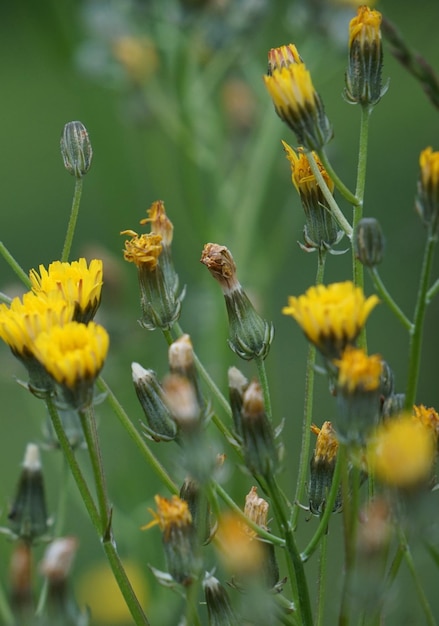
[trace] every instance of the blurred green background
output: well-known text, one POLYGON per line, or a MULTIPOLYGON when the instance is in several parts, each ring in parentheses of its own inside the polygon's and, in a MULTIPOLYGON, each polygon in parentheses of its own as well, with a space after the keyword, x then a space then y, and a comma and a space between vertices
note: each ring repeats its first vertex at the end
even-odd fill
MULTIPOLYGON (((295 139, 276 117, 261 78, 266 69, 268 49, 294 41, 310 69, 336 133, 327 150, 340 176, 354 188, 360 110, 342 101, 348 22, 356 10, 346 4, 319 1, 249 0, 53 1, 2 3, 0 26, 0 74, 2 81, 0 140, 0 239, 26 271, 60 257, 75 182, 63 168, 58 141, 65 122, 80 119, 88 128, 94 151, 93 166, 84 181, 83 199, 71 259, 81 256, 104 258, 105 289, 99 319, 111 333, 111 351, 103 374, 136 424, 141 417, 131 382, 130 362, 135 361, 163 376, 166 371, 166 344, 159 332, 149 333, 138 326, 139 304, 135 268, 123 262, 121 229, 135 229, 153 200, 163 199, 174 226, 174 256, 182 284, 188 285, 181 321, 203 362, 224 391, 228 366, 237 365, 250 377, 257 375, 253 364, 241 364, 226 345, 227 329, 223 296, 199 260, 204 243, 211 241, 229 246, 237 263, 239 278, 263 315, 275 323, 276 335, 267 363, 277 424, 284 417, 285 464, 281 479, 289 496, 293 498, 301 429, 306 342, 293 321, 280 315, 288 295, 299 295, 315 280, 316 258, 301 251, 295 241, 302 239, 303 217, 280 142, 281 138, 294 145, 295 139)), ((385 49, 384 79, 390 78, 390 89, 372 115, 364 215, 379 218, 388 242, 380 274, 407 315, 413 311, 425 234, 414 209, 419 152, 428 145, 439 150, 439 115, 415 81, 385 49)), ((114 523, 120 553, 141 570, 145 587, 153 588, 154 600, 146 604, 152 624, 177 624, 180 607, 179 598, 156 586, 146 564, 164 567, 156 529, 141 534, 138 527, 151 519, 147 509, 157 491, 167 495, 105 403, 97 408, 110 493, 115 506, 114 523)), ((25 374, 4 345, 0 346, 0 384, 2 425, 0 498, 3 526, 26 442, 40 440, 45 408, 13 381, 25 374)), ((398 26, 408 42, 439 70, 438 3, 434 0, 419 0, 416 4, 382 0, 376 7, 398 26)), ((406 334, 383 304, 373 312, 368 326, 370 351, 381 353, 395 371, 397 391, 404 390, 408 341, 406 334)), ((81 537, 74 574, 79 593, 90 570, 104 561, 98 541, 74 489, 65 532, 81 537)), ((439 303, 437 298, 428 309, 418 401, 439 408, 437 364, 439 303)), ((84 601, 95 603, 95 624, 132 624, 115 610, 99 619, 99 608, 113 595, 106 581, 101 589, 94 578, 84 601)), ((60 462, 56 453, 44 453, 50 511, 56 509, 60 462)), ((332 419, 335 407, 323 381, 317 380, 314 422, 332 419)), ((253 482, 235 466, 231 454, 227 487, 240 503, 253 482)), ((326 282, 350 278, 350 255, 328 258, 326 282)), ((0 290, 12 296, 23 292, 9 266, 0 262, 0 290)), ((397 599, 391 624, 415 624, 418 610, 397 599)), ((179 481, 182 477, 175 463, 175 447, 160 444, 157 453, 179 481)), ((12 544, 0 539, 0 577, 5 582, 12 544)), ((339 571, 339 519, 331 535, 334 573, 339 571)), ((337 608, 329 599, 338 593, 337 581, 330 576, 327 624, 333 623, 337 608)), ((312 521, 299 527, 299 543, 303 543, 317 522, 312 521)), ((422 561, 427 585, 433 584, 422 561)))

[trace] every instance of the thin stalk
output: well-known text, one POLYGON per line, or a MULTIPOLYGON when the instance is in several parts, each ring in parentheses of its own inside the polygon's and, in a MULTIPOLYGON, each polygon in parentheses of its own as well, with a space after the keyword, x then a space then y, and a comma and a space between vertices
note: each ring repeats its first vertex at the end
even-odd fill
POLYGON ((316 626, 323 626, 324 614, 324 603, 326 583, 327 573, 327 533, 325 532, 320 543, 320 556, 318 576, 318 594, 317 609, 316 626))
MULTIPOLYGON (((308 152, 306 155, 312 172, 316 179, 317 183, 321 190, 335 219, 348 238, 351 239, 353 231, 352 227, 342 212, 327 185, 320 171, 312 152, 308 152)), ((332 176, 328 170, 328 174, 332 177, 332 176)))
POLYGON ((415 311, 410 341, 408 365, 408 371, 405 408, 410 411, 415 402, 420 369, 420 363, 422 344, 423 329, 427 302, 427 294, 437 236, 429 229, 423 261, 415 311))
POLYGON ((432 299, 439 291, 439 280, 438 278, 428 291, 426 295, 426 301, 428 305, 432 299))
POLYGON ((258 371, 259 379, 262 391, 265 411, 268 418, 271 422, 272 416, 272 409, 271 402, 270 393, 267 375, 266 373, 265 362, 262 358, 255 359, 258 371))
POLYGON ((61 262, 67 262, 69 258, 79 210, 82 192, 83 182, 81 176, 75 179, 75 185, 70 217, 68 225, 61 257, 61 262))
MULTIPOLYGON (((311 436, 311 427, 313 408, 314 384, 316 352, 315 346, 310 343, 308 349, 305 378, 304 413, 304 418, 302 422, 302 429, 301 448, 299 460, 299 468, 292 517, 292 524, 293 530, 296 526, 300 509, 300 503, 303 497, 306 485, 306 479, 309 461, 309 455, 311 436)), ((318 250, 318 260, 315 284, 321 284, 323 281, 326 258, 326 252, 318 250)))
POLYGON ((300 622, 304 626, 313 626, 313 620, 308 587, 302 560, 296 544, 293 531, 283 504, 284 500, 276 480, 272 474, 265 476, 267 484, 268 492, 272 502, 276 518, 285 538, 286 550, 289 558, 287 560, 294 596, 297 601, 296 607, 300 622))
POLYGON ((403 554, 411 575, 418 595, 419 601, 425 616, 428 626, 437 626, 437 623, 423 588, 422 582, 416 569, 406 537, 401 528, 399 531, 399 538, 404 550, 403 554))
POLYGON ((2 292, 0 292, 0 302, 8 305, 12 302, 12 298, 11 298, 4 293, 2 292))
POLYGON ((323 514, 320 518, 319 524, 317 529, 304 551, 301 554, 302 561, 305 562, 310 558, 317 548, 322 537, 327 531, 329 520, 333 513, 333 510, 339 488, 342 469, 342 465, 345 461, 345 456, 338 454, 331 485, 330 491, 329 491, 323 514))
POLYGON ((384 301, 395 316, 400 322, 406 330, 412 333, 413 325, 409 319, 405 315, 396 303, 391 296, 383 283, 376 267, 372 267, 370 270, 370 275, 373 281, 376 290, 383 301, 384 301))
POLYGON ((18 277, 21 282, 29 289, 31 288, 31 283, 28 275, 24 271, 2 242, 0 242, 0 253, 11 268, 18 277))
POLYGON ((50 396, 46 401, 48 411, 61 448, 64 454, 91 521, 100 539, 104 539, 102 543, 105 552, 120 590, 135 622, 136 626, 149 626, 148 620, 141 607, 128 578, 119 557, 113 537, 102 537, 101 529, 102 525, 100 516, 89 489, 69 442, 66 436, 57 410, 50 396))
POLYGON ((322 148, 319 152, 319 157, 321 162, 335 186, 342 195, 350 204, 354 205, 358 203, 358 199, 341 180, 336 173, 331 163, 328 158, 324 149, 322 148))
POLYGON ((179 495, 179 489, 160 462, 151 451, 142 437, 132 423, 127 414, 106 382, 100 376, 96 385, 107 394, 107 398, 115 414, 123 427, 134 442, 143 457, 160 479, 163 484, 167 487, 172 494, 179 495))
POLYGON ((15 618, 10 607, 3 585, 0 585, 0 614, 1 622, 6 626, 14 626, 16 623, 15 618))

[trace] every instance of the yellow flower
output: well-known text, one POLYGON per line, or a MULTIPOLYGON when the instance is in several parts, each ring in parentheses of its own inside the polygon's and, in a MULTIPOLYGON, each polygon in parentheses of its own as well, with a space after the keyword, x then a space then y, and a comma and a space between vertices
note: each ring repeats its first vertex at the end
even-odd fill
POLYGON ((61 326, 72 320, 74 311, 74 304, 65 300, 58 292, 38 295, 32 292, 27 292, 22 299, 14 298, 9 306, 0 304, 0 336, 9 346, 16 355, 26 357, 34 354, 34 347, 37 336, 42 332, 47 331, 56 326, 61 326))
POLYGON ((439 416, 436 410, 433 407, 427 408, 423 405, 413 405, 413 415, 415 420, 420 422, 426 427, 431 430, 432 433, 436 442, 438 441, 439 433, 439 416))
POLYGON ((420 174, 418 184, 416 203, 417 210, 425 224, 431 227, 433 232, 437 231, 439 219, 439 152, 433 152, 432 148, 428 147, 421 152, 419 161, 420 169, 420 174))
POLYGON ((314 452, 314 462, 321 462, 334 463, 338 450, 338 442, 333 428, 331 422, 325 421, 320 429, 314 423, 311 427, 312 432, 317 435, 317 440, 314 452))
POLYGON ((287 306, 282 309, 283 314, 290 315, 298 322, 306 336, 321 352, 325 356, 332 359, 339 357, 347 345, 353 344, 363 327, 370 313, 379 301, 377 296, 373 295, 366 299, 362 290, 349 281, 339 283, 334 283, 328 286, 320 285, 310 287, 305 294, 298 297, 289 297, 287 306))
POLYGON ((381 40, 380 28, 382 19, 381 13, 375 10, 371 9, 367 6, 363 5, 358 8, 357 16, 356 16, 350 21, 349 30, 349 48, 353 45, 354 40, 358 40, 361 46, 371 45, 374 43, 379 43, 381 40))
MULTIPOLYGON (((315 177, 311 170, 308 159, 300 147, 297 153, 284 141, 282 141, 286 156, 291 165, 292 177, 292 181, 297 191, 301 194, 312 195, 318 187, 315 177)), ((313 152, 313 156, 322 175, 322 176, 332 194, 334 188, 334 183, 325 170, 317 154, 313 152)))
MULTIPOLYGON (((326 503, 329 492, 331 488, 339 445, 333 426, 330 421, 325 421, 320 429, 313 423, 311 430, 317 437, 316 445, 314 451, 310 464, 310 477, 308 486, 309 500, 309 508, 311 513, 318 516, 322 515, 326 507, 326 503)), ((333 512, 338 512, 341 508, 342 500, 341 489, 339 488, 333 508, 333 512)))
POLYGON ((290 44, 290 46, 283 46, 276 50, 271 50, 269 54, 269 66, 268 75, 264 76, 265 85, 272 99, 276 111, 279 116, 293 131, 297 135, 298 143, 310 150, 317 150, 327 143, 332 137, 332 129, 324 111, 324 106, 312 83, 311 76, 305 65, 302 61, 295 47, 290 44))
POLYGON ((167 247, 171 245, 173 237, 173 224, 166 215, 164 202, 161 199, 152 203, 151 207, 147 210, 148 218, 141 219, 139 224, 143 225, 149 222, 151 225, 151 233, 162 236, 161 242, 164 247, 167 247))
POLYGON ((414 420, 412 415, 406 414, 390 419, 377 428, 367 447, 366 454, 369 471, 374 474, 376 478, 386 484, 396 487, 411 487, 428 480, 430 478, 435 457, 435 440, 430 428, 426 427, 419 421, 414 420))
POLYGON ((36 337, 34 346, 35 356, 57 383, 72 390, 83 383, 93 382, 102 368, 108 351, 109 343, 109 336, 104 328, 92 322, 87 325, 76 322, 70 322, 61 327, 54 327, 50 331, 41 333, 36 337))
POLYGON ((380 355, 367 356, 363 349, 358 349, 348 346, 344 352, 340 360, 335 360, 334 363, 338 369, 338 386, 343 387, 347 393, 353 393, 357 390, 372 391, 377 389, 380 384, 380 378, 382 370, 382 361, 380 355))
POLYGON ((129 230, 124 230, 121 234, 131 236, 131 239, 125 241, 124 257, 128 262, 132 262, 139 268, 144 267, 152 271, 157 267, 158 258, 162 251, 162 240, 161 236, 153 233, 138 235, 135 231, 129 230))
POLYGON ((76 321, 88 322, 94 315, 100 303, 103 280, 103 269, 101 260, 93 259, 88 266, 85 258, 81 258, 77 261, 69 262, 55 261, 49 265, 47 270, 43 265, 39 265, 39 273, 33 268, 29 274, 33 292, 37 294, 49 294, 53 292, 59 292, 67 302, 71 302, 76 306, 75 317, 76 321))
POLYGON ((263 564, 264 554, 262 542, 258 541, 255 535, 241 520, 236 514, 229 513, 222 516, 219 521, 218 528, 215 539, 218 547, 220 557, 228 569, 234 573, 242 574, 254 572, 258 571, 263 564))
POLYGON ((188 502, 174 495, 169 499, 156 495, 154 499, 157 507, 157 512, 149 509, 154 519, 146 525, 142 527, 142 530, 146 530, 156 525, 158 525, 163 534, 165 542, 168 538, 173 528, 182 528, 192 525, 192 517, 188 507, 188 502))

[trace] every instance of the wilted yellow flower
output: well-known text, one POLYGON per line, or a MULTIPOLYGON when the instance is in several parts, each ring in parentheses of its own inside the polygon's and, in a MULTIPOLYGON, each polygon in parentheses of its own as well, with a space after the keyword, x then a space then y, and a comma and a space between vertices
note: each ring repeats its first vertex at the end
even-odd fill
POLYGON ((303 63, 296 47, 293 43, 287 45, 283 45, 279 47, 270 49, 268 56, 268 74, 271 75, 275 70, 279 70, 292 64, 297 63, 303 63))
POLYGON ((129 230, 124 230, 120 234, 131 236, 131 239, 125 241, 124 259, 129 262, 133 262, 138 268, 145 267, 152 271, 157 267, 158 258, 162 251, 162 240, 161 236, 153 233, 138 235, 135 231, 129 230))
POLYGON ((419 161, 420 167, 420 172, 417 191, 416 206, 417 210, 425 224, 431 227, 433 231, 437 231, 439 220, 439 151, 433 152, 432 148, 428 147, 421 152, 419 161))
POLYGON ((305 294, 298 297, 289 297, 287 306, 282 309, 283 314, 290 315, 298 322, 309 341, 316 345, 322 354, 331 359, 339 357, 347 345, 353 344, 363 327, 370 313, 379 301, 377 296, 373 295, 366 299, 362 290, 349 281, 338 283, 333 283, 328 286, 320 285, 310 287, 305 294))
POLYGON ((84 381, 89 383, 95 380, 102 368, 108 351, 109 343, 109 335, 103 327, 92 322, 87 325, 76 322, 70 322, 61 327, 53 327, 50 331, 40 333, 35 340, 35 356, 57 383, 73 390, 84 381))
POLYGON ((361 46, 370 46, 374 43, 379 43, 381 40, 380 26, 381 26, 382 17, 381 13, 376 10, 371 9, 367 6, 363 5, 358 8, 357 15, 350 21, 349 30, 349 48, 353 45, 354 40, 357 40, 361 46))
POLYGON ((331 464, 334 461, 337 454, 339 445, 334 430, 330 421, 325 421, 320 429, 315 425, 311 425, 312 432, 317 435, 317 440, 313 457, 316 462, 324 461, 331 464))
POLYGON ((39 265, 39 273, 33 268, 29 274, 33 292, 37 294, 49 294, 53 292, 59 292, 65 300, 75 305, 75 313, 74 317, 76 321, 88 322, 94 315, 100 303, 103 280, 103 268, 101 260, 93 259, 88 266, 85 258, 81 258, 77 261, 69 262, 56 261, 50 264, 47 270, 43 265, 39 265))
POLYGON ((436 442, 438 441, 439 433, 439 416, 436 410, 432 407, 428 408, 423 405, 413 405, 413 413, 414 419, 422 423, 426 427, 431 430, 436 442))
POLYGON ((367 446, 366 454, 369 471, 380 481, 393 487, 411 487, 426 481, 430 478, 435 457, 435 444, 434 437, 430 428, 426 427, 419 421, 414 420, 412 415, 405 414, 398 417, 390 419, 379 426, 367 446))
MULTIPOLYGON (((328 495, 331 488, 338 450, 339 444, 334 429, 330 421, 325 421, 320 429, 315 425, 311 425, 312 432, 317 435, 317 440, 313 455, 310 462, 310 478, 308 487, 309 495, 309 507, 312 514, 318 516, 323 514, 325 509, 328 495)), ((339 512, 342 502, 341 489, 339 489, 333 508, 333 512, 339 512)))
POLYGON ((22 299, 14 298, 9 306, 0 303, 0 336, 10 347, 14 354, 26 357, 34 354, 34 346, 37 336, 42 332, 50 330, 53 326, 61 326, 72 320, 74 311, 74 302, 67 302, 58 292, 38 295, 32 292, 27 292, 22 299))
POLYGON ((157 507, 157 512, 149 509, 154 519, 146 525, 142 527, 142 530, 147 530, 157 524, 164 535, 164 540, 168 539, 173 527, 177 527, 181 528, 192 524, 192 517, 188 507, 187 501, 182 499, 175 495, 168 499, 157 494, 154 499, 157 507))
POLYGON ((353 393, 359 389, 366 391, 376 390, 380 384, 380 378, 382 370, 382 361, 380 355, 367 356, 363 349, 358 349, 348 346, 339 360, 335 360, 334 363, 338 369, 338 378, 337 382, 338 386, 343 387, 347 393, 353 393))
MULTIPOLYGON (((284 141, 282 141, 286 156, 291 165, 292 177, 292 181, 299 194, 305 194, 309 195, 313 194, 318 187, 314 174, 313 174, 307 157, 303 150, 299 148, 297 153, 284 141)), ((322 175, 322 176, 332 194, 334 188, 334 184, 324 168, 317 154, 313 152, 313 156, 322 175)))
POLYGON ((167 216, 165 210, 165 206, 163 200, 154 201, 151 206, 147 211, 148 217, 140 220, 140 224, 143 225, 147 223, 151 223, 151 233, 161 236, 161 242, 164 247, 171 245, 173 236, 173 224, 167 216))

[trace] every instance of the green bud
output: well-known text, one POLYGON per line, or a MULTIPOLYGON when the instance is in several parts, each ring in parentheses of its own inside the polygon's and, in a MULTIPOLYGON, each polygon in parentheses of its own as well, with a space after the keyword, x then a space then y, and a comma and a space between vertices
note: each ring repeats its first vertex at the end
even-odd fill
POLYGON ((166 402, 163 390, 153 370, 146 370, 139 363, 132 362, 132 377, 136 393, 145 415, 147 421, 143 425, 146 436, 155 441, 172 441, 177 435, 178 428, 176 423, 171 414, 166 402))
POLYGON ((203 585, 208 613, 208 620, 209 626, 240 626, 241 622, 234 613, 226 590, 219 580, 210 573, 206 573, 203 581, 203 585))
POLYGON ((368 267, 373 267, 379 264, 383 260, 385 243, 383 234, 379 222, 374 218, 362 218, 355 228, 354 241, 355 254, 362 264, 368 267))
POLYGON ((69 173, 77 178, 82 178, 90 169, 93 153, 87 130, 81 122, 77 121, 73 121, 66 124, 64 127, 60 142, 61 152, 65 167, 69 173))

